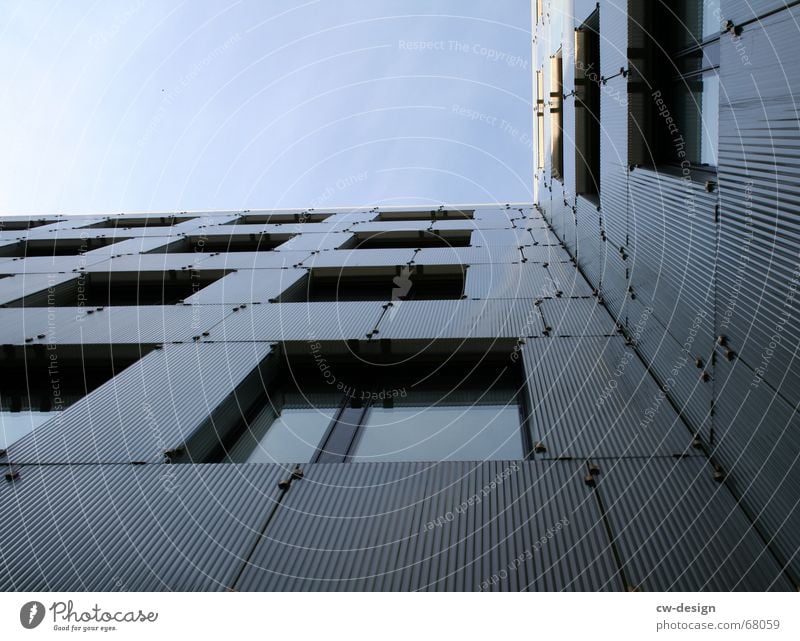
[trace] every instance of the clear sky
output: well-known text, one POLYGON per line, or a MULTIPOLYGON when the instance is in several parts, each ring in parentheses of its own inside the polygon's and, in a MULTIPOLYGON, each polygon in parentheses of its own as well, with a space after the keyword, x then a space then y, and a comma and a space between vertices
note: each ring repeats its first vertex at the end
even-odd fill
POLYGON ((0 156, 0 214, 330 207, 371 205, 531 201, 531 85, 529 0, 246 0, 242 1, 172 0, 3 0, 0 4, 0 114, 3 150, 0 156))

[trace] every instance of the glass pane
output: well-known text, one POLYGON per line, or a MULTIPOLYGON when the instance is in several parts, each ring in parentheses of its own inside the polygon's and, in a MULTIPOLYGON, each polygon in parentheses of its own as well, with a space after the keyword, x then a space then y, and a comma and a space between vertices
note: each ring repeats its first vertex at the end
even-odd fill
POLYGON ((430 406, 423 404, 417 406, 375 407, 370 409, 351 458, 352 462, 391 461, 416 461, 514 459, 523 459, 523 452, 519 406, 513 402, 509 404, 495 404, 464 406, 430 406))
POLYGON ((718 124, 719 80, 716 71, 711 71, 677 81, 675 87, 677 122, 686 145, 685 150, 688 160, 694 164, 706 164, 715 166, 717 162, 718 124))
POLYGON ((47 412, 33 411, 22 411, 16 412, 2 411, 0 414, 0 449, 7 449, 12 443, 31 432, 35 428, 49 420, 58 414, 58 411, 47 412))
POLYGON ((310 461, 337 410, 340 395, 319 393, 306 398, 295 392, 287 395, 282 407, 276 415, 276 409, 268 402, 229 451, 228 457, 231 462, 242 463, 301 463, 310 461))

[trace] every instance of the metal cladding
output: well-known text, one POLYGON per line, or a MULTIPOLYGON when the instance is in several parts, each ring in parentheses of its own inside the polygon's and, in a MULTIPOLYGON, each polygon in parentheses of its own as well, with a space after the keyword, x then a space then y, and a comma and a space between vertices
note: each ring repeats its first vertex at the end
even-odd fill
MULTIPOLYGON (((786 589, 785 578, 800 584, 800 557, 797 537, 800 485, 793 483, 800 451, 800 363, 796 349, 800 332, 797 297, 800 274, 800 197, 800 142, 795 105, 800 68, 786 62, 796 59, 800 5, 773 0, 723 0, 718 8, 725 22, 720 34, 711 26, 690 55, 704 59, 702 74, 680 80, 704 95, 694 103, 702 112, 702 127, 696 133, 669 86, 676 79, 658 68, 658 46, 675 47, 668 23, 650 29, 649 12, 660 3, 557 1, 533 29, 533 61, 540 61, 544 93, 534 112, 535 125, 542 111, 543 137, 535 143, 534 203, 621 329, 621 339, 644 365, 656 391, 654 420, 678 418, 693 440, 694 450, 708 456, 720 492, 698 486, 699 495, 679 508, 697 510, 707 499, 710 518, 726 525, 718 533, 665 506, 675 499, 673 488, 691 486, 697 454, 667 467, 666 458, 640 463, 641 475, 630 461, 598 486, 599 494, 631 486, 617 513, 606 504, 613 531, 630 522, 631 539, 617 538, 629 589, 786 589), (581 116, 585 87, 599 82, 599 155, 591 174, 596 190, 582 194, 576 186, 590 184, 575 160, 585 149, 581 116), (551 110, 551 61, 563 50, 563 109, 551 110), (592 31, 599 18, 599 59, 589 72, 577 33, 592 31), (561 136, 575 145, 553 164, 550 143, 556 118, 563 123, 561 136), (682 540, 690 524, 693 540, 710 541, 707 547, 670 549, 668 539, 682 540), (769 558, 738 550, 754 541, 767 546, 769 558), (663 495, 647 493, 654 475, 664 477, 663 495), (629 519, 627 511, 642 508, 642 519, 629 519), (651 541, 644 534, 665 519, 651 541), (747 560, 746 566, 731 565, 733 557, 747 560), (774 564, 783 569, 783 577, 775 577, 774 564)), ((590 456, 595 437, 584 443, 578 425, 592 414, 585 398, 563 417, 559 405, 568 403, 568 392, 544 415, 573 446, 572 456, 590 456)), ((570 334, 592 325, 572 309, 562 316, 570 334)), ((577 302, 546 299, 540 305, 545 325, 555 327, 551 309, 577 302)), ((551 378, 578 376, 545 357, 551 378)), ((686 52, 673 51, 678 76, 686 52)), ((590 369, 600 359, 585 354, 582 367, 590 369)), ((521 249, 529 261, 532 248, 521 249)))

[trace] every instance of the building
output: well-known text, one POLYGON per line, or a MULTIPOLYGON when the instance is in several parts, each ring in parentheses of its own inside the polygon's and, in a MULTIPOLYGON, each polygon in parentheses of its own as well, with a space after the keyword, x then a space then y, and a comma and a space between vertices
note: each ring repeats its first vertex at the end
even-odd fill
POLYGON ((794 93, 800 82, 800 72, 789 62, 797 56, 796 25, 800 7, 780 0, 757 2, 719 0, 666 2, 537 0, 533 4, 533 29, 536 153, 535 200, 540 211, 627 336, 665 394, 665 401, 675 408, 770 552, 797 585, 800 490, 794 481, 800 449, 798 336, 800 325, 795 298, 800 275, 797 195, 800 136, 794 93))
POLYGON ((5 219, 0 234, 0 425, 5 439, 0 487, 0 585, 7 590, 416 590, 529 591, 795 590, 798 584, 796 484, 792 483, 797 447, 794 283, 792 160, 798 133, 786 125, 793 68, 779 79, 763 71, 791 54, 789 27, 800 7, 774 11, 778 3, 728 3, 721 11, 734 25, 708 45, 719 49, 719 140, 687 140, 689 117, 675 115, 672 91, 653 97, 639 69, 661 69, 642 27, 663 16, 612 3, 534 3, 535 96, 535 203, 305 211, 248 211, 5 219), (646 162, 666 122, 665 109, 681 129, 690 169, 646 162), (743 83, 743 50, 757 73, 743 83), (781 131, 781 150, 766 143, 781 131), (755 103, 756 90, 772 99, 755 103))

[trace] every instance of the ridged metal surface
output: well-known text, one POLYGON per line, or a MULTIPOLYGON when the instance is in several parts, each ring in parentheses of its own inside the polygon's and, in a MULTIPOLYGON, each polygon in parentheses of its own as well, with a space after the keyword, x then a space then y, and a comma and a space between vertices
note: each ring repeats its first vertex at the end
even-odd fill
POLYGON ((587 336, 612 336, 618 334, 618 330, 614 321, 605 308, 594 298, 571 299, 562 297, 541 301, 540 308, 546 327, 550 328, 550 335, 578 337, 587 336))
POLYGON ((800 273, 798 250, 800 243, 800 196, 797 186, 800 181, 800 132, 797 127, 796 94, 800 81, 800 68, 785 62, 794 58, 797 50, 797 25, 800 20, 800 5, 745 27, 737 43, 723 36, 721 52, 721 83, 719 169, 721 203, 718 272, 717 333, 727 337, 729 345, 754 367, 763 367, 765 379, 791 403, 800 403, 800 365, 796 352, 797 337, 800 332, 797 295, 800 273), (751 62, 746 83, 734 71, 740 63, 740 48, 745 47, 751 62))
POLYGON ((537 458, 643 457, 691 454, 691 436, 672 408, 658 406, 659 390, 633 351, 625 345, 621 337, 612 338, 552 339, 536 339, 528 341, 522 351, 527 383, 528 402, 534 441, 543 444, 546 450, 536 454, 537 458))
POLYGON ((503 263, 519 263, 523 259, 519 247, 504 245, 505 246, 469 247, 425 248, 418 251, 414 257, 413 262, 418 265, 460 264, 465 265, 503 263))
POLYGON ((353 233, 337 232, 330 233, 301 233, 278 246, 275 251, 279 252, 290 251, 319 251, 332 249, 336 249, 353 238, 353 233))
POLYGON ((572 298, 592 296, 593 290, 588 282, 579 271, 576 266, 571 263, 565 263, 557 261, 548 264, 547 270, 557 290, 561 292, 564 296, 572 298))
POLYGON ((790 0, 726 0, 724 17, 733 21, 735 25, 758 18, 771 11, 785 8, 790 0))
POLYGON ((471 238, 472 244, 479 246, 518 246, 532 244, 532 235, 524 229, 481 229, 473 231, 471 238))
POLYGON ((712 469, 703 459, 691 458, 677 460, 653 458, 647 460, 621 460, 602 464, 598 486, 622 560, 629 586, 648 591, 742 591, 793 590, 791 585, 726 488, 712 480, 712 469))
POLYGON ((263 252, 239 252, 217 253, 204 253, 202 260, 199 264, 203 269, 265 269, 270 268, 275 269, 295 267, 311 255, 311 251, 265 251, 263 252))
POLYGON ((19 479, 0 486, 0 545, 3 561, 0 565, 0 586, 3 590, 26 591, 222 591, 231 583, 255 541, 279 494, 277 482, 284 473, 278 465, 244 465, 76 466, 21 466, 19 479))
POLYGON ((77 282, 77 275, 72 273, 63 274, 55 273, 27 274, 23 273, 0 279, 0 305, 9 305, 20 306, 20 299, 27 297, 36 297, 36 301, 46 305, 49 289, 72 281, 77 282))
POLYGON ((207 332, 233 312, 233 305, 176 305, 172 306, 126 306, 99 308, 75 307, 21 308, 0 309, 0 344, 71 344, 75 345, 92 344, 112 345, 117 344, 150 344, 188 341, 207 332))
POLYGON ((499 300, 418 301, 397 301, 382 318, 375 337, 382 339, 456 339, 467 340, 471 338, 517 338, 542 335, 543 329, 541 315, 532 300, 499 300))
POLYGON ((565 249, 560 246, 548 246, 538 245, 536 246, 526 246, 522 248, 522 253, 525 259, 529 262, 539 263, 548 262, 570 262, 571 258, 565 249))
POLYGON ((210 305, 212 304, 267 303, 272 299, 276 298, 284 291, 308 275, 305 269, 268 269, 266 270, 242 270, 229 274, 185 299, 186 304, 210 305))
POLYGON ((488 265, 471 265, 467 271, 465 294, 470 299, 525 299, 529 300, 555 296, 560 287, 569 286, 569 283, 562 282, 556 283, 549 268, 545 268, 542 264, 492 264, 488 265))
POLYGON ((772 537, 785 562, 789 562, 796 574, 800 576, 800 558, 797 553, 797 533, 800 529, 800 487, 795 479, 800 470, 800 419, 796 407, 789 405, 739 357, 730 362, 720 353, 717 358, 713 453, 735 490, 763 530, 772 537))
POLYGON ((350 250, 331 250, 318 253, 308 257, 302 262, 302 266, 310 268, 384 266, 391 267, 408 264, 414 256, 414 249, 354 249, 350 250))
POLYGON ((201 462, 219 440, 222 431, 231 427, 246 409, 241 405, 253 402, 246 394, 239 399, 234 391, 252 374, 258 382, 258 367, 272 350, 268 343, 167 345, 148 354, 76 403, 63 410, 55 417, 11 445, 4 459, 14 463, 67 463, 72 464, 150 462, 162 462, 166 452, 182 448, 194 437, 201 437, 193 454, 201 462))
POLYGON ((160 248, 165 247, 174 241, 176 238, 163 236, 165 237, 153 237, 133 238, 89 251, 86 254, 87 257, 120 255, 123 254, 135 254, 151 252, 160 248))
POLYGON ((178 271, 182 270, 201 269, 203 260, 208 256, 202 252, 184 253, 139 254, 115 256, 108 258, 104 258, 99 262, 94 262, 86 268, 86 272, 127 272, 132 273, 152 271, 161 272, 172 270, 178 271))
POLYGON ((375 327, 384 311, 384 303, 365 301, 357 302, 282 303, 249 306, 235 312, 213 330, 213 340, 226 341, 327 341, 364 340, 375 327))
POLYGON ((2 273, 13 274, 40 274, 71 273, 97 264, 105 260, 102 255, 87 254, 80 256, 40 256, 24 258, 10 258, 2 264, 2 273))
POLYGON ((311 590, 315 591, 392 590, 504 591, 515 590, 594 590, 619 588, 613 561, 591 493, 584 485, 574 463, 495 462, 485 463, 306 465, 304 479, 293 483, 236 586, 240 590, 311 590), (473 505, 460 508, 472 499, 473 505))

